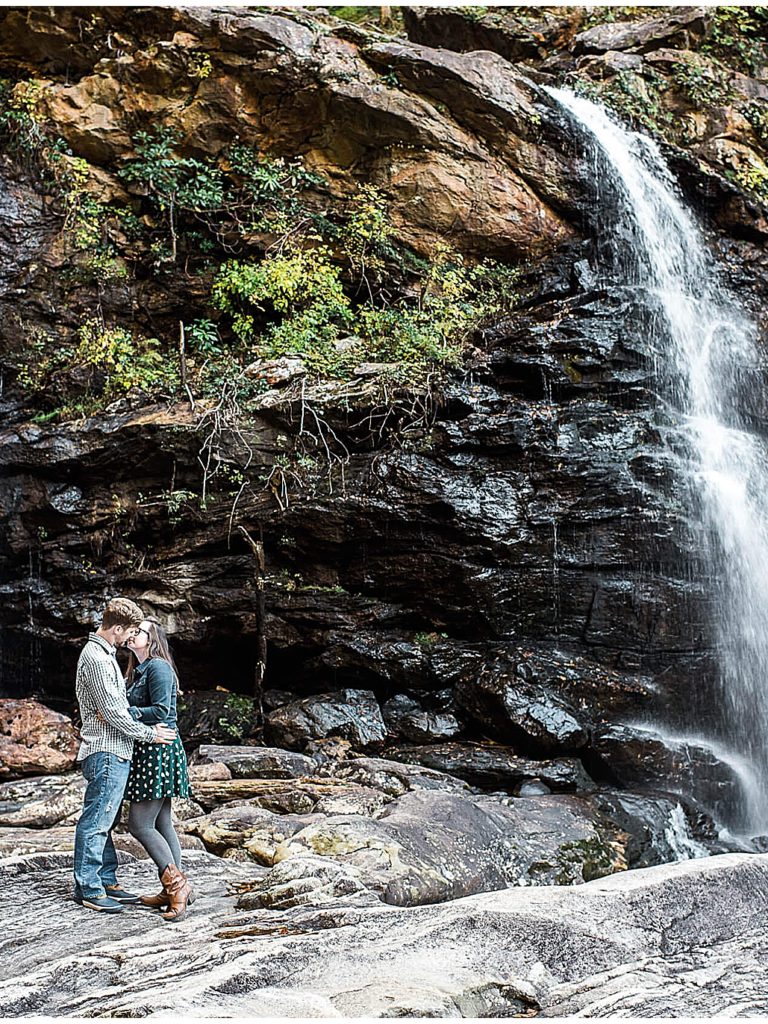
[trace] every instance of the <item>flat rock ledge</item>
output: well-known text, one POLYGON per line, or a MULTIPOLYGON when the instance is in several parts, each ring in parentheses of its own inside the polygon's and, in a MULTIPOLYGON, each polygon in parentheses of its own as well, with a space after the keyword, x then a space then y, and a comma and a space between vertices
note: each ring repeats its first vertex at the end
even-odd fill
MULTIPOLYGON (((192 850, 186 863, 200 896, 184 922, 168 925, 155 913, 132 908, 113 918, 84 910, 69 900, 70 858, 63 851, 0 859, 0 911, 4 925, 0 962, 0 1016, 143 1017, 174 1013, 193 1017, 526 1016, 756 1016, 768 1012, 764 970, 768 941, 764 920, 768 894, 768 855, 731 854, 617 874, 575 887, 516 888, 484 893, 445 903, 409 908, 334 902, 283 911, 239 909, 229 887, 258 881, 266 870, 192 850)), ((124 855, 121 882, 149 892, 157 884, 151 866, 124 855)))

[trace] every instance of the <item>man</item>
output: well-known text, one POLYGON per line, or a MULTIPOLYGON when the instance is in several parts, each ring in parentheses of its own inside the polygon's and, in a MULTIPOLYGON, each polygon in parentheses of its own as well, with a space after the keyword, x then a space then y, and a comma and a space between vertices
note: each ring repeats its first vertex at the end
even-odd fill
POLYGON ((165 744, 174 741, 176 731, 163 725, 147 726, 135 720, 129 712, 125 685, 114 651, 135 635, 144 615, 134 602, 124 598, 115 598, 105 607, 100 628, 90 634, 78 661, 76 679, 76 693, 81 715, 81 746, 77 757, 88 784, 85 794, 83 811, 76 828, 74 858, 75 901, 87 908, 112 913, 122 912, 124 903, 138 902, 139 897, 120 888, 116 879, 117 859, 111 833, 118 820, 132 757, 134 740, 165 744))

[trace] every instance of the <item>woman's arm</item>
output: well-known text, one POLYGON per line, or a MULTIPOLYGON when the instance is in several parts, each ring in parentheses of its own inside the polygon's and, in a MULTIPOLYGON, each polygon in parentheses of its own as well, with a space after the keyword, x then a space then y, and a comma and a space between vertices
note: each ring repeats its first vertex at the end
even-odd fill
POLYGON ((131 707, 131 713, 137 720, 147 724, 153 724, 165 721, 169 713, 173 691, 176 685, 175 677, 170 665, 162 658, 152 658, 147 667, 146 678, 148 682, 150 705, 146 707, 131 707))

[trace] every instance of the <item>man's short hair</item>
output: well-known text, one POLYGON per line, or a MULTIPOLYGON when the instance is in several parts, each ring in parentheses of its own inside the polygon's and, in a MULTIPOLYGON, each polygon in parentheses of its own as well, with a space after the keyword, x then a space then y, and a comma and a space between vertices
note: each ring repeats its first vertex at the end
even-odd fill
POLYGON ((106 606, 103 613, 101 627, 107 629, 117 626, 127 627, 139 625, 144 617, 142 610, 131 600, 124 598, 113 598, 106 606))

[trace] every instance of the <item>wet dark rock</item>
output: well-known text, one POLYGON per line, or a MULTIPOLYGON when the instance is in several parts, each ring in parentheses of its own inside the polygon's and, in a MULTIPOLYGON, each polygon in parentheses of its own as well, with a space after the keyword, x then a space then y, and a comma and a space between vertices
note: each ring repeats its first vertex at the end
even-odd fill
POLYGON ((418 702, 404 694, 399 694, 387 701, 382 707, 382 714, 389 733, 397 738, 416 743, 449 739, 461 731, 461 727, 455 716, 449 713, 438 713, 425 711, 418 702))
POLYGON ((595 752, 621 784, 627 787, 657 789, 661 779, 669 789, 694 795, 716 811, 719 806, 727 806, 739 792, 740 784, 736 768, 718 757, 716 749, 701 740, 679 736, 665 737, 650 727, 617 724, 598 729, 593 738, 592 745, 595 752))
POLYGON ((423 7, 403 7, 403 19, 409 39, 433 47, 442 47, 461 52, 484 50, 496 52, 511 62, 530 61, 541 56, 566 33, 573 18, 559 17, 546 9, 535 9, 532 18, 528 11, 521 17, 516 17, 514 11, 488 8, 466 9, 423 7))
POLYGON ((289 703, 296 699, 296 694, 286 691, 275 689, 270 689, 263 692, 262 702, 264 709, 269 711, 289 703))
POLYGON ((512 744, 526 755, 550 754, 581 750, 586 746, 594 715, 611 715, 629 708, 639 709, 647 704, 654 688, 650 681, 617 673, 584 662, 557 651, 550 652, 501 647, 462 674, 453 687, 457 705, 489 735, 512 744))
POLYGON ((607 790, 601 790, 590 798, 591 805, 622 829, 628 835, 625 848, 629 868, 640 868, 676 860, 694 859, 725 851, 726 847, 720 842, 712 819, 691 807, 677 797, 659 793, 642 794, 607 790))
POLYGON ((577 717, 576 709, 544 687, 526 678, 515 663, 506 660, 485 666, 476 674, 462 679, 456 684, 454 692, 458 706, 488 733, 502 740, 512 741, 527 753, 541 753, 548 754, 579 750, 586 746, 588 736, 585 721, 577 717))
POLYGON ((513 792, 520 784, 537 780, 547 787, 546 791, 567 792, 585 792, 595 789, 595 784, 577 758, 563 758, 537 761, 524 758, 516 754, 513 748, 494 743, 457 742, 420 746, 403 746, 387 749, 387 756, 406 762, 414 762, 463 779, 473 785, 485 788, 502 788, 513 792))
POLYGON ((385 739, 386 729, 376 697, 371 691, 348 689, 337 692, 323 694, 284 705, 267 715, 268 732, 273 741, 290 749, 301 749, 309 740, 333 736, 347 739, 359 750, 379 745, 385 739))

